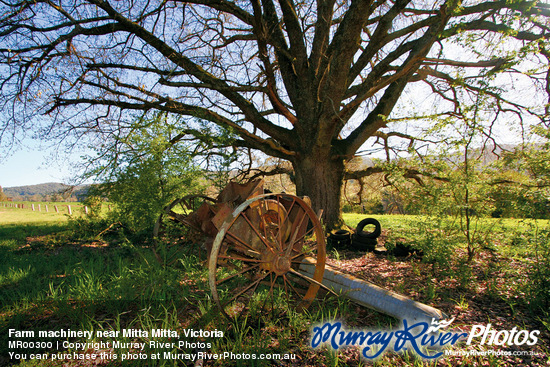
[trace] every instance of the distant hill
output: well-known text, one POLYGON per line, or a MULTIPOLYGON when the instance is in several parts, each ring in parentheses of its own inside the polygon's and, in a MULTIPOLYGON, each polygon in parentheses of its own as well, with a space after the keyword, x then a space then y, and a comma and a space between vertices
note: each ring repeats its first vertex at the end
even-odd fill
POLYGON ((30 185, 26 186, 8 187, 3 188, 4 195, 11 198, 15 201, 80 201, 87 195, 90 185, 71 186, 60 183, 43 183, 45 184, 30 185))

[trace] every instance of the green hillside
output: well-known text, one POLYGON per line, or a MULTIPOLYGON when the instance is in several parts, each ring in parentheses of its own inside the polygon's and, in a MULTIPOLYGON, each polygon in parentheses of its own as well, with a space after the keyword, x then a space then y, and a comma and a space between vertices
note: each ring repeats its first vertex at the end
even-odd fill
POLYGON ((44 184, 10 187, 3 188, 4 195, 16 201, 79 201, 86 196, 90 185, 71 186, 61 183, 44 183, 44 184))

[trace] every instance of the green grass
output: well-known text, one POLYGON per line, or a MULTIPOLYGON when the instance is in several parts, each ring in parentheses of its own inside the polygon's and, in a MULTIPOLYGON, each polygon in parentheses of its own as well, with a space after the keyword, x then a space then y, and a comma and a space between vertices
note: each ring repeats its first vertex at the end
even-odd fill
MULTIPOLYGON (((4 223, 11 218, 15 221, 26 221, 34 219, 45 221, 53 220, 59 216, 64 215, 69 216, 69 210, 68 208, 70 205, 72 217, 79 217, 85 215, 85 205, 80 202, 37 202, 19 201, 17 202, 0 202, 0 222, 4 223), (57 206, 58 211, 54 210, 57 206), (18 207, 13 207, 18 204, 18 207), (32 208, 34 204, 34 211, 32 208)), ((114 205, 104 203, 101 207, 101 213, 104 214, 113 209, 114 205)))
POLYGON ((14 209, 0 208, 0 222, 3 226, 13 224, 18 225, 22 224, 35 223, 43 225, 47 224, 58 223, 62 223, 67 221, 67 215, 50 212, 47 213, 43 212, 32 211, 24 209, 14 209))
MULTIPOLYGON (((101 239, 72 232, 76 226, 65 215, 0 208, 0 365, 6 362, 8 329, 29 330, 87 330, 91 331, 133 329, 143 330, 162 329, 182 330, 187 329, 223 330, 225 337, 205 339, 212 344, 209 353, 294 353, 300 358, 292 363, 282 361, 280 365, 343 366, 358 366, 368 364, 359 358, 357 350, 347 349, 336 352, 329 349, 311 350, 307 345, 312 325, 332 320, 341 320, 351 327, 383 330, 396 323, 392 318, 357 306, 345 299, 328 295, 317 301, 305 313, 299 313, 282 297, 278 298, 273 311, 261 313, 261 297, 251 303, 248 310, 232 323, 221 316, 210 295, 205 259, 193 254, 184 257, 172 267, 163 267, 155 260, 149 243, 121 240, 119 231, 101 239)), ((452 259, 446 272, 440 271, 434 284, 431 264, 422 261, 387 258, 387 266, 396 268, 410 265, 410 273, 421 280, 417 285, 390 278, 386 286, 404 292, 417 291, 415 298, 436 306, 440 303, 466 311, 476 308, 475 299, 485 299, 491 305, 508 305, 514 309, 514 316, 526 321, 525 301, 517 297, 525 290, 520 286, 525 283, 525 263, 531 260, 533 245, 532 232, 548 223, 538 221, 536 229, 531 221, 497 220, 490 219, 483 227, 494 232, 496 253, 505 256, 514 255, 514 266, 507 260, 494 261, 484 257, 472 265, 465 264, 458 259, 452 259), (476 284, 487 284, 487 291, 478 294, 476 284), (459 291, 449 285, 457 283, 459 291), (507 282, 498 282, 503 275, 507 282)), ((409 236, 410 241, 425 241, 426 233, 419 230, 418 223, 425 223, 427 218, 414 216, 343 214, 347 224, 353 228, 364 217, 379 218, 383 228, 397 238, 409 236)), ((410 356, 388 354, 373 365, 382 366, 407 365, 428 366, 428 363, 410 356)), ((94 337, 89 341, 150 342, 152 337, 94 337)), ((21 361, 20 366, 62 366, 66 361, 48 362, 21 361)), ((133 361, 128 365, 177 365, 177 361, 133 361)), ((167 349, 147 347, 145 352, 150 355, 167 351, 192 353, 192 349, 167 349)), ((472 357, 460 360, 461 364, 479 364, 487 360, 472 357)), ((548 318, 540 314, 529 319, 542 327, 548 318)), ((369 258, 372 254, 343 253, 342 260, 348 256, 369 258)), ((480 315, 478 322, 491 322, 491 315, 480 315)), ((251 365, 247 362, 236 360, 223 365, 251 365)), ((272 366, 272 361, 256 361, 258 366, 272 366)), ((368 270, 364 273, 371 279, 377 274, 368 270)), ((460 250, 463 245, 459 242, 450 247, 460 250)), ((451 238, 445 237, 441 244, 448 245, 451 238)), ((124 348, 117 351, 119 355, 130 351, 124 348)), ((89 226, 97 232, 104 227, 89 226)), ((118 360, 109 365, 125 365, 118 360)), ((208 365, 222 365, 209 360, 208 365)), ((503 361, 495 360, 493 365, 498 365, 503 361)), ((77 350, 69 349, 59 351, 72 352, 77 350)), ((166 342, 167 338, 156 338, 166 342)))
MULTIPOLYGON (((417 215, 397 215, 395 214, 389 215, 369 214, 343 213, 343 217, 346 224, 351 228, 355 228, 362 219, 369 218, 374 218, 381 222, 382 228, 390 228, 394 231, 415 227, 416 223, 424 221, 427 216, 417 215)), ((518 231, 522 232, 530 229, 534 225, 541 227, 549 226, 550 221, 546 220, 503 218, 479 218, 479 226, 483 229, 491 229, 497 232, 501 232, 518 231)), ((442 218, 447 222, 457 227, 458 221, 449 217, 450 218, 442 218)))
MULTIPOLYGON (((146 330, 161 328, 179 330, 184 328, 225 330, 228 338, 212 340, 213 348, 208 352, 258 353, 264 351, 288 352, 288 345, 283 340, 292 340, 298 327, 301 333, 307 327, 301 316, 293 318, 290 329, 278 318, 274 318, 274 324, 266 325, 261 315, 256 313, 234 324, 220 317, 219 312, 211 300, 207 283, 207 269, 202 260, 191 254, 173 267, 165 268, 158 264, 148 246, 128 244, 111 245, 101 241, 75 239, 68 230, 69 224, 65 217, 36 223, 37 213, 20 211, 3 216, 6 220, 0 240, 0 298, 2 305, 0 312, 0 358, 7 356, 8 329, 27 330, 118 330, 131 328, 146 330), (258 325, 285 330, 281 338, 281 347, 274 349, 269 346, 273 337, 262 332, 258 325)), ((100 340, 136 341, 136 338, 104 338, 100 340)), ((21 366, 44 365, 35 361, 21 361, 21 366)), ((287 313, 292 312, 283 302, 277 312, 287 313)), ((146 349, 149 354, 166 350, 146 349)), ((160 365, 170 365, 176 362, 161 361, 160 365)), ((121 348, 118 355, 129 351, 121 348)), ((150 360, 140 365, 152 365, 150 360)), ((52 363, 52 365, 61 365, 66 362, 52 363)), ((267 365, 265 361, 257 365, 267 365)), ((0 364, 7 361, 0 359, 0 364)))
MULTIPOLYGON (((550 228, 550 221, 537 219, 491 218, 473 218, 471 224, 471 231, 474 237, 483 242, 479 247, 498 251, 502 256, 523 257, 531 257, 533 248, 526 245, 526 241, 534 236, 539 231, 545 228, 550 228)), ((440 218, 418 215, 379 215, 348 213, 343 213, 345 224, 354 229, 363 218, 373 218, 377 219, 390 238, 390 242, 398 240, 414 245, 422 241, 419 237, 424 236, 429 230, 446 232, 442 238, 445 242, 455 244, 459 247, 464 246, 465 240, 463 230, 458 219, 450 217, 440 218)))
MULTIPOLYGON (((182 270, 188 276, 198 273, 196 278, 204 278, 204 268, 199 266, 200 262, 191 258, 178 269, 161 267, 153 258, 151 251, 147 248, 132 245, 112 246, 102 243, 73 242, 66 232, 67 220, 38 223, 34 222, 27 223, 28 213, 20 214, 21 224, 15 225, 17 215, 10 216, 10 225, 2 228, 0 240, 0 298, 2 305, 0 312, 0 356, 7 355, 7 329, 30 330, 56 330, 63 329, 84 330, 119 329, 132 327, 139 328, 180 328, 177 315, 190 315, 190 305, 197 304, 193 298, 203 294, 204 290, 190 292, 190 287, 180 284, 182 270), (56 237, 50 234, 60 231, 66 231, 56 237)), ((36 365, 29 361, 20 365, 36 365)), ((199 285, 202 290, 206 287, 204 283, 199 285)))

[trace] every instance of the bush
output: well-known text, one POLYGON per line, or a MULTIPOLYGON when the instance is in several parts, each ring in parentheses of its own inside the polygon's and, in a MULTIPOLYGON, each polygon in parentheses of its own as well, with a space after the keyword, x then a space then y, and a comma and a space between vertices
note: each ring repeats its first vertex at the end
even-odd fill
POLYGON ((93 187, 87 199, 92 209, 92 218, 100 212, 101 198, 106 199, 111 203, 114 210, 108 213, 111 223, 119 223, 127 233, 140 235, 145 234, 150 235, 153 227, 163 208, 173 200, 200 189, 196 183, 201 173, 193 156, 194 148, 183 142, 176 144, 171 142, 172 138, 179 133, 181 126, 186 121, 171 120, 164 112, 152 115, 145 115, 137 118, 139 127, 122 131, 94 147, 99 158, 90 157, 92 169, 83 178, 93 177, 106 183, 93 187))
POLYGON ((342 207, 342 212, 347 213, 358 213, 357 208, 357 206, 348 204, 344 204, 342 207))
POLYGON ((384 214, 384 207, 382 202, 378 199, 370 199, 365 202, 363 206, 363 213, 370 214, 384 214))
POLYGON ((529 267, 527 277, 530 281, 528 284, 528 299, 531 299, 530 304, 533 310, 548 310, 550 306, 550 228, 546 228, 538 231, 538 227, 534 229, 534 234, 530 239, 535 250, 535 256, 531 267, 529 267))
POLYGON ((397 246, 409 247, 414 250, 420 250, 423 254, 423 261, 434 265, 434 272, 438 267, 440 271, 447 272, 456 256, 456 248, 461 244, 460 235, 451 220, 433 216, 419 216, 414 218, 412 223, 398 233, 390 232, 386 241, 386 247, 390 252, 397 246))
POLYGON ((93 218, 97 218, 101 216, 101 212, 103 201, 104 200, 100 195, 96 195, 92 193, 96 190, 92 187, 90 190, 89 194, 82 202, 82 204, 88 207, 88 216, 93 218))

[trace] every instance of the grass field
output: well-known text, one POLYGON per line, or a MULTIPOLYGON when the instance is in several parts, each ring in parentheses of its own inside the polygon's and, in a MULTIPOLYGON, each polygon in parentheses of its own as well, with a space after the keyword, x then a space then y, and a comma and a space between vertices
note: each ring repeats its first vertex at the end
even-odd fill
MULTIPOLYGON (((239 321, 233 322, 221 317, 211 298, 204 255, 199 252, 186 254, 175 266, 163 267, 155 260, 148 240, 134 244, 119 228, 104 236, 83 236, 75 233, 74 222, 64 215, 0 208, 0 365, 41 366, 134 365, 173 365, 194 366, 194 361, 183 359, 156 359, 120 361, 122 355, 132 356, 139 355, 134 342, 177 342, 209 343, 208 353, 291 354, 294 360, 206 360, 204 365, 313 366, 359 366, 367 364, 357 348, 346 348, 336 352, 329 348, 312 349, 308 346, 312 325, 328 320, 341 320, 351 328, 381 330, 396 324, 394 319, 356 305, 343 298, 325 294, 304 313, 299 313, 282 298, 267 315, 257 311, 260 307, 252 303, 239 321), (32 338, 43 343, 31 351, 8 349, 9 329, 26 331, 61 330, 82 330, 94 332, 93 338, 32 338), (176 330, 221 330, 225 335, 220 338, 179 338, 127 335, 96 337, 96 331, 115 331, 124 329, 141 330, 163 329, 176 330), (99 359, 92 361, 69 360, 51 361, 51 355, 58 353, 88 355, 120 356, 117 360, 99 359), (48 360, 29 359, 32 352, 47 356, 48 360), (27 359, 10 357, 9 352, 26 354, 27 359), (62 341, 61 347, 48 346, 49 341, 62 341), (93 343, 82 349, 77 348, 76 342, 93 343), (123 344, 113 349, 113 341, 123 344)), ((416 257, 400 258, 346 250, 329 249, 330 263, 382 286, 438 308, 456 318, 453 326, 464 329, 476 324, 492 323, 494 329, 513 329, 541 330, 540 342, 526 351, 539 353, 535 356, 453 356, 439 359, 436 364, 444 366, 463 365, 548 365, 548 348, 550 324, 548 314, 530 304, 528 291, 536 259, 535 252, 541 250, 534 236, 545 231, 546 222, 509 220, 480 222, 478 227, 491 233, 487 249, 482 247, 473 263, 464 263, 464 249, 457 229, 444 236, 439 235, 457 223, 432 221, 421 217, 395 216, 373 216, 380 220, 384 229, 382 239, 390 245, 392 240, 432 244, 437 250, 429 260, 416 257), (425 231, 426 225, 432 225, 432 231, 425 231)), ((387 353, 373 365, 381 366, 435 365, 410 354, 387 353)), ((148 356, 166 352, 191 354, 202 348, 200 344, 169 348, 147 344, 143 353, 148 356)), ((348 225, 353 228, 364 216, 350 214, 345 216, 348 225)), ((461 345, 459 350, 486 349, 461 345)), ((488 347, 513 351, 513 347, 488 347)))

